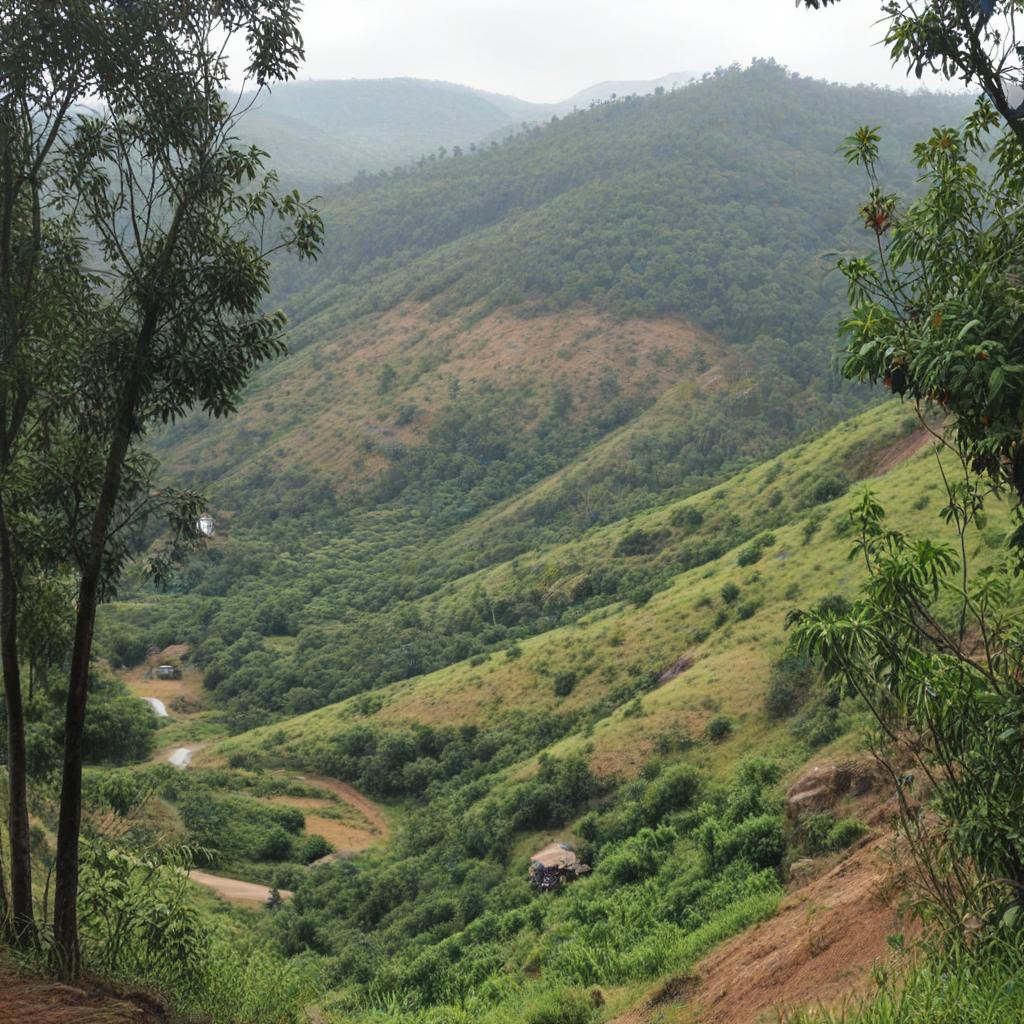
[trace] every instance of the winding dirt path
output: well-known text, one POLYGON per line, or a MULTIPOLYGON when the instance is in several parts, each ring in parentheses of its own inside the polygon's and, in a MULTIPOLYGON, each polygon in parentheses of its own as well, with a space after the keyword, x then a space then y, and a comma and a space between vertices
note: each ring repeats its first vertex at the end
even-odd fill
POLYGON ((361 813, 380 836, 381 841, 385 841, 390 833, 390 828, 386 818, 378 806, 368 798, 350 785, 339 780, 323 776, 304 776, 303 780, 332 793, 361 813))
MULTIPOLYGON (((271 891, 269 887, 237 880, 225 878, 193 869, 189 874, 189 878, 194 882, 209 888, 225 899, 232 903, 265 905, 271 891)), ((283 901, 293 896, 291 890, 277 890, 283 901)))

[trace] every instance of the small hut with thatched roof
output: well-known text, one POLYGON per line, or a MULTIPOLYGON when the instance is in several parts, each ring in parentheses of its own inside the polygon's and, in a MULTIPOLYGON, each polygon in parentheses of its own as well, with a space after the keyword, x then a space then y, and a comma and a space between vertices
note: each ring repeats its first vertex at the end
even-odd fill
POLYGON ((531 857, 529 872, 529 880, 534 887, 544 891, 557 888, 590 872, 590 867, 581 861, 571 846, 556 842, 550 844, 537 852, 531 857))

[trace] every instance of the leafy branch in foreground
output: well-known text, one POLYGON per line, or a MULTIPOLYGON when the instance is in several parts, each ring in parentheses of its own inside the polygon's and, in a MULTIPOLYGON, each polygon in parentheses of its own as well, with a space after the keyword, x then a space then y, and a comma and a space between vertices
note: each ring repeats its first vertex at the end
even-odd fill
POLYGON ((998 120, 994 110, 983 101, 959 129, 939 128, 914 151, 928 191, 904 210, 897 197, 885 192, 878 181, 878 131, 864 127, 846 141, 846 158, 865 167, 871 188, 862 215, 876 239, 876 256, 842 260, 839 267, 847 280, 851 312, 841 325, 848 342, 844 375, 881 383, 922 407, 936 404, 952 416, 949 439, 972 470, 1024 496, 1024 264, 1019 247, 1024 227, 1024 152, 1012 134, 988 145, 998 120))
MULTIPOLYGON (((948 80, 958 79, 967 86, 981 88, 1020 142, 1024 144, 1024 105, 1021 92, 1024 82, 1021 47, 1017 39, 1016 20, 1024 10, 1023 0, 885 0, 881 4, 882 20, 888 22, 884 40, 894 64, 902 63, 920 79, 926 69, 948 80)), ((816 10, 837 4, 840 0, 796 0, 796 5, 816 10)))
POLYGON ((850 515, 859 535, 852 556, 863 558, 869 577, 852 608, 790 613, 794 647, 822 662, 829 674, 843 681, 864 699, 877 725, 875 748, 894 781, 902 812, 902 822, 927 898, 921 907, 934 910, 946 934, 962 934, 964 922, 976 918, 995 926, 1016 926, 1024 893, 1024 836, 1019 828, 1024 808, 1024 779, 1019 770, 1024 704, 1020 681, 1024 668, 1024 631, 1017 617, 1024 588, 1003 563, 972 573, 968 557, 968 536, 984 526, 984 493, 964 463, 960 479, 947 479, 948 503, 942 514, 957 536, 956 545, 909 537, 888 525, 883 507, 867 492, 850 515), (921 808, 927 795, 931 811, 921 808))

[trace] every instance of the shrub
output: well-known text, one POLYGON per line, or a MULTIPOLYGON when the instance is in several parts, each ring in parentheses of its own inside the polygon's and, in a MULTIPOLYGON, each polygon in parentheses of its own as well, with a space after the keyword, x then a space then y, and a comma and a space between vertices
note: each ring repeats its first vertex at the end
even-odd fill
POLYGON ((750 545, 740 551, 737 557, 737 566, 744 567, 754 564, 759 561, 762 555, 762 550, 754 545, 750 545))
POLYGON ((328 855, 333 852, 333 847, 322 835, 311 834, 300 843, 297 850, 298 859, 304 864, 310 864, 317 860, 328 855))
POLYGON ((741 822, 728 832, 722 840, 721 852, 725 861, 743 859, 756 869, 776 868, 780 865, 785 849, 785 843, 779 818, 775 815, 768 814, 750 818, 741 822))
POLYGON ((800 824, 799 829, 802 847, 805 853, 811 856, 818 856, 829 852, 829 835, 832 829, 837 823, 835 817, 830 813, 824 812, 806 817, 800 824))
POLYGON ((648 821, 655 823, 667 814, 690 807, 701 791, 701 779, 698 771, 688 764, 677 764, 665 770, 647 786, 642 799, 643 808, 648 821))
POLYGON ((583 990, 573 988, 548 993, 530 1010, 525 1018, 525 1024, 591 1024, 597 1014, 597 1009, 591 996, 583 990))
POLYGON ((730 735, 733 728, 731 719, 725 715, 718 715, 709 722, 706 730, 706 734, 709 740, 716 743, 722 741, 730 735))
POLYGON ((673 829, 663 825, 656 829, 644 828, 618 845, 600 864, 600 872, 618 884, 631 884, 656 874, 671 851, 679 836, 673 829))
POLYGON ((631 557, 654 554, 662 547, 668 536, 665 530, 651 531, 640 529, 635 529, 624 535, 620 540, 615 549, 615 555, 631 557))
POLYGON ((845 494, 850 485, 849 479, 844 474, 836 474, 825 477, 818 481, 808 494, 808 505, 819 505, 836 499, 845 494))
POLYGON ((737 600, 741 592, 739 587, 734 581, 729 581, 723 585, 720 593, 723 600, 727 604, 732 604, 737 600))
POLYGON ((670 516, 670 522, 673 527, 682 528, 692 530, 699 528, 704 523, 704 517, 702 512, 698 509, 690 507, 676 508, 670 516))
POLYGON ((739 620, 747 620, 753 617, 756 613, 760 606, 760 602, 754 600, 750 600, 739 606, 737 610, 737 616, 739 620))
POLYGON ((578 676, 576 672, 571 670, 559 671, 555 676, 553 686, 555 696, 560 698, 565 697, 572 693, 578 681, 578 676))
POLYGON ((856 819, 848 818, 836 822, 829 832, 828 837, 828 845, 830 850, 837 852, 847 848, 863 836, 868 830, 865 824, 856 819))
POLYGON ((802 706, 815 679, 814 667, 810 659, 802 655, 787 655, 774 663, 771 670, 764 702, 766 713, 770 719, 776 721, 793 715, 802 706))

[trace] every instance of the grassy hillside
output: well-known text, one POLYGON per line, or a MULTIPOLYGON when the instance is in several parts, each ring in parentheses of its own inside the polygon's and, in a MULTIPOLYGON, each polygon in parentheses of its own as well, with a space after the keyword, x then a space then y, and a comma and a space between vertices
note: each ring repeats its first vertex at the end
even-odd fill
MULTIPOLYGON (((294 354, 257 375, 241 413, 225 423, 194 417, 154 441, 172 474, 209 490, 220 527, 218 543, 183 572, 172 600, 136 592, 106 619, 107 647, 116 661, 143 646, 189 640, 235 730, 313 707, 500 648, 615 600, 638 597, 666 579, 626 557, 619 572, 593 573, 540 599, 523 580, 498 599, 467 581, 445 602, 436 593, 471 574, 711 486, 866 406, 867 392, 838 382, 830 362, 840 284, 822 253, 837 235, 859 245, 855 178, 835 149, 859 121, 887 121, 893 180, 910 182, 909 144, 934 121, 955 115, 963 101, 826 86, 763 62, 670 93, 600 105, 494 148, 351 185, 327 205, 330 245, 311 275, 280 284, 293 317, 294 354)), ((694 541, 685 565, 713 557, 694 541)))
MULTIPOLYGON (((862 477, 878 494, 898 528, 941 536, 941 485, 927 438, 894 402, 710 489, 461 580, 419 606, 425 624, 442 633, 447 610, 462 607, 467 592, 480 602, 482 617, 511 606, 537 607, 594 579, 632 573, 639 590, 633 599, 581 603, 568 621, 483 655, 223 742, 205 756, 213 767, 173 784, 175 802, 273 784, 276 772, 303 772, 345 779, 385 803, 396 826, 387 849, 307 872, 289 867, 277 876, 298 892, 294 902, 264 926, 283 952, 320 955, 336 992, 327 1004, 339 1020, 454 1021, 594 1021, 611 1019, 660 979, 682 976, 714 944, 773 913, 782 895, 779 879, 789 859, 839 848, 862 834, 862 824, 832 818, 815 823, 827 840, 784 824, 778 785, 812 754, 847 749, 862 712, 855 702, 829 689, 810 665, 784 656, 783 620, 789 608, 852 597, 863 570, 847 559, 849 482, 862 477), (575 841, 596 871, 556 898, 531 892, 524 879, 529 852, 552 839, 575 841)), ((971 544, 977 565, 998 551, 1009 522, 999 511, 971 544)))

